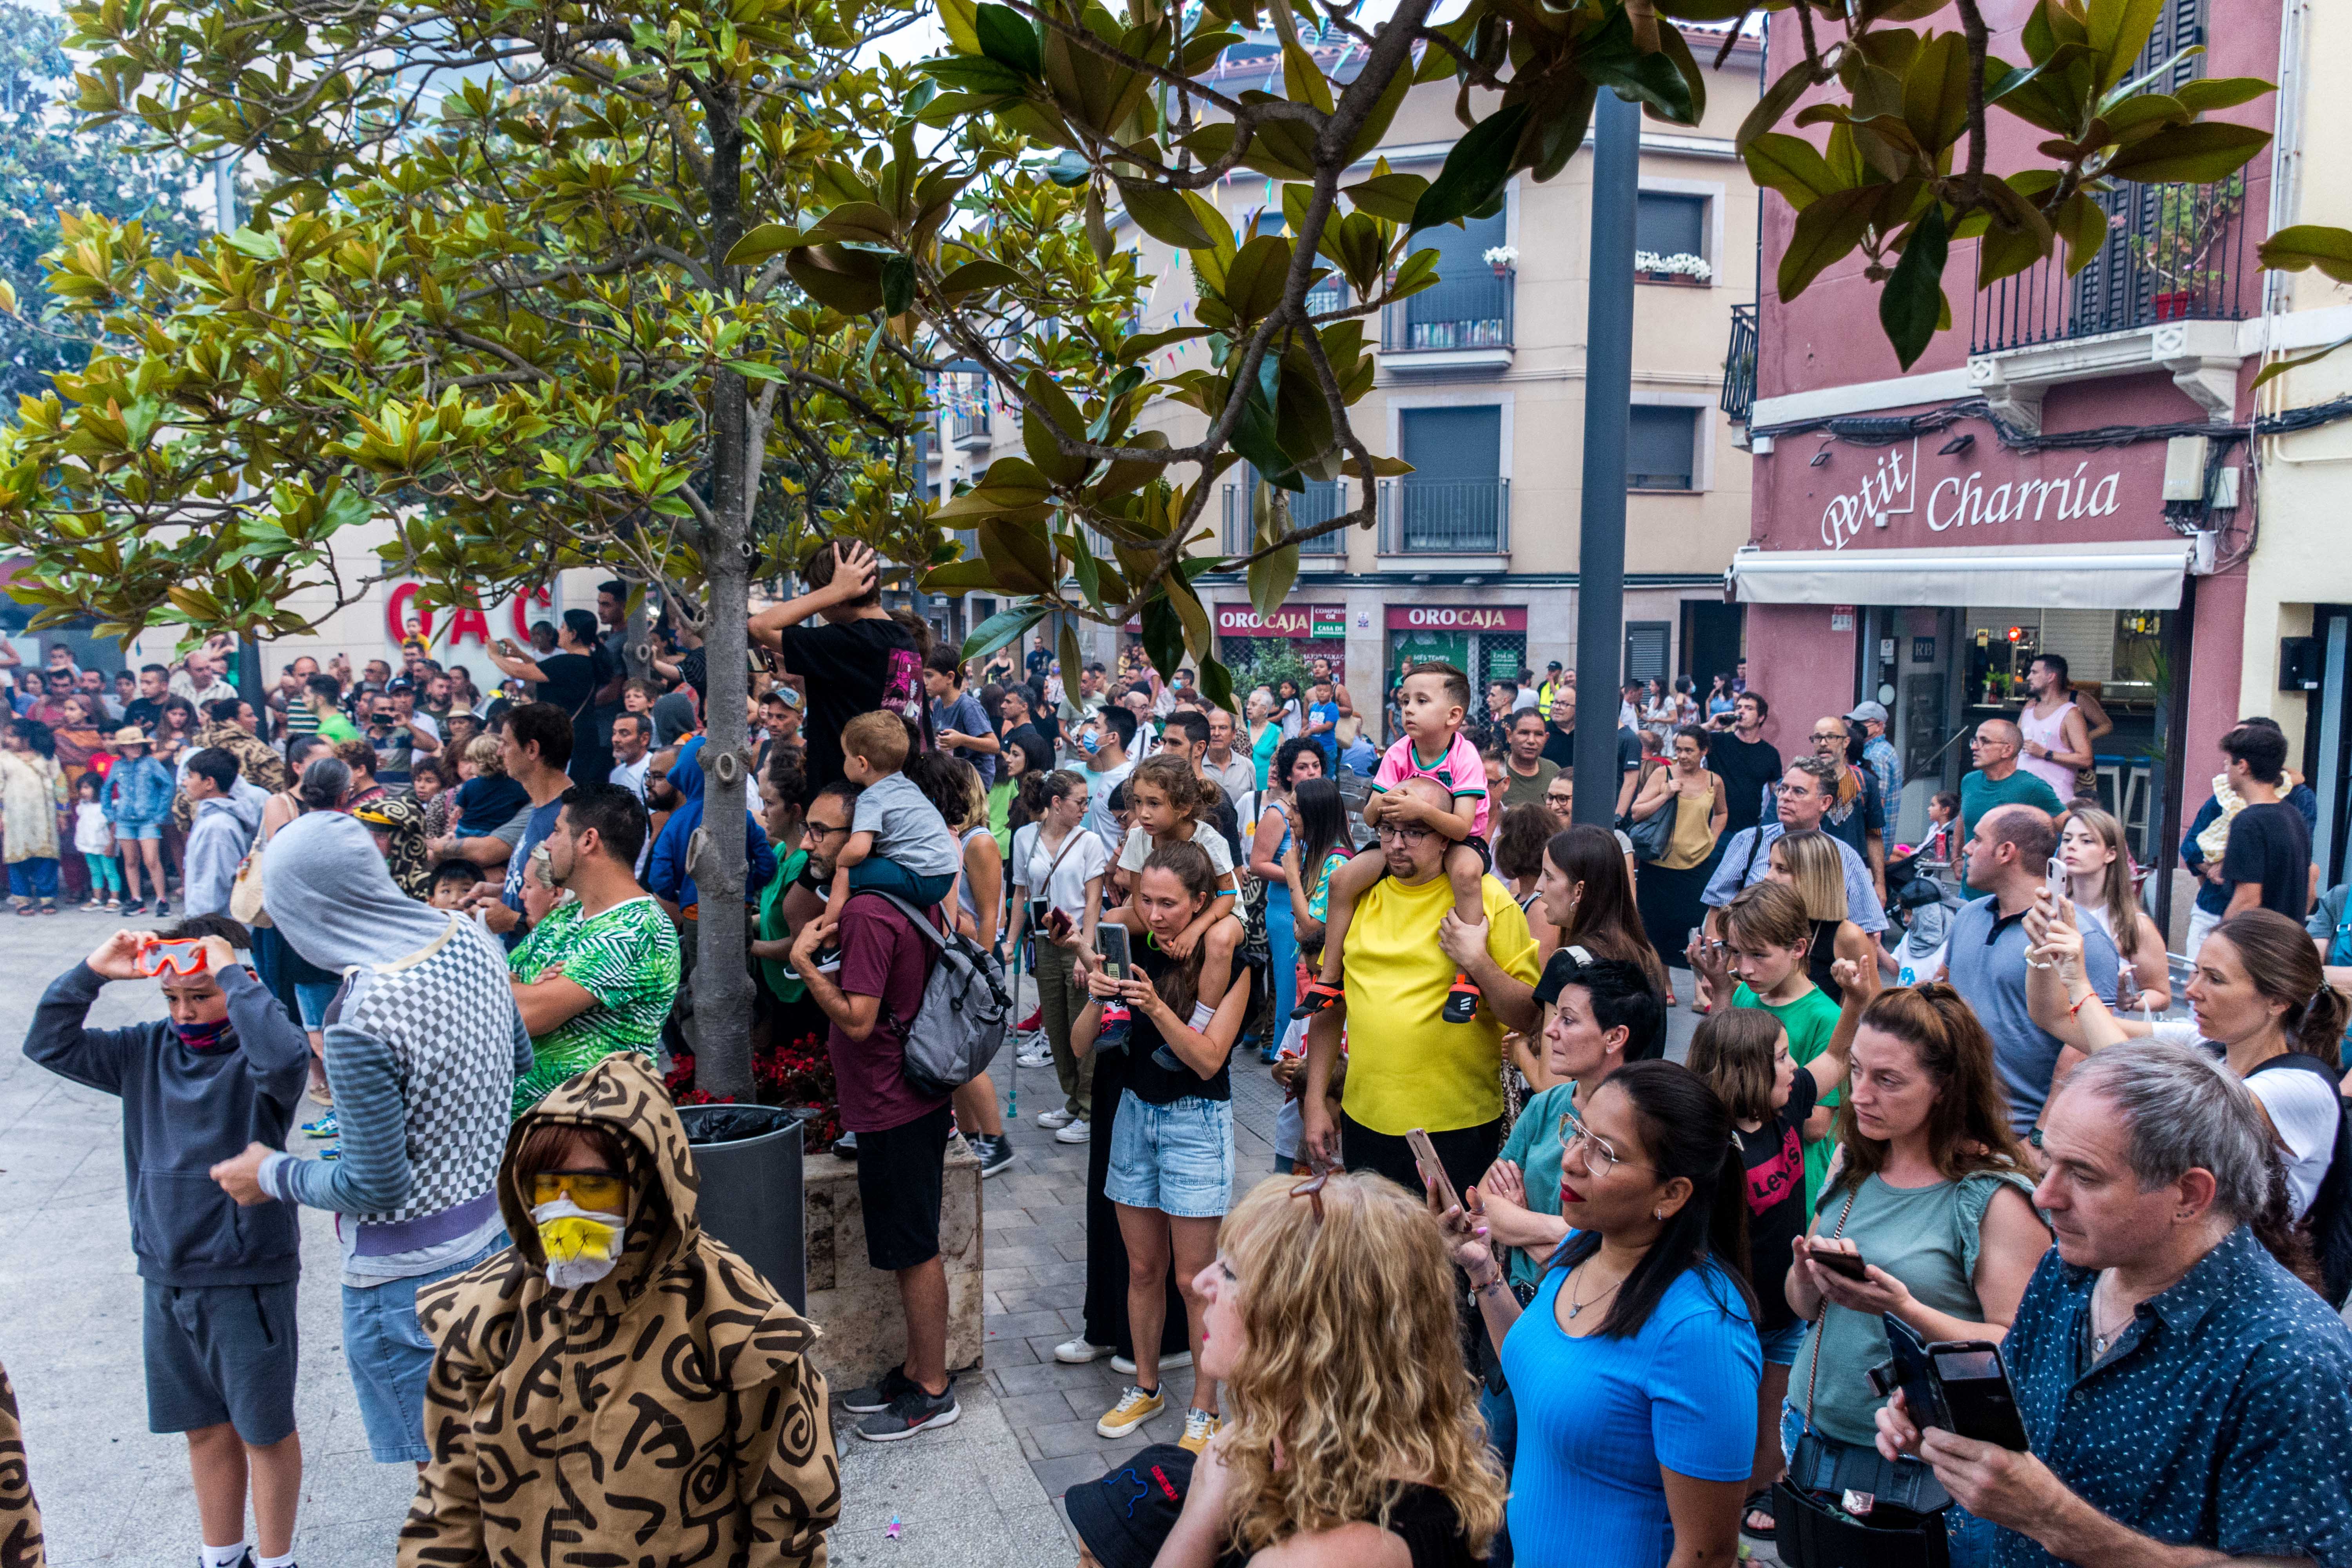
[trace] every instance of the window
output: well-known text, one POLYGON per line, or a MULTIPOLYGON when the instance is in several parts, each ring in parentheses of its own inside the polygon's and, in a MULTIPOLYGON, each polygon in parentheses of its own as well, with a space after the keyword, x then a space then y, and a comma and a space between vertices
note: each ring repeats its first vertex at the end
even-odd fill
POLYGON ((1671 623, 1661 621, 1628 622, 1625 627, 1625 679, 1630 681, 1644 681, 1654 679, 1665 679, 1669 674, 1668 660, 1671 623))
POLYGON ((1402 410, 1398 414, 1401 454, 1415 469, 1399 480, 1403 504, 1402 548, 1408 552, 1492 552, 1502 548, 1505 488, 1500 467, 1501 407, 1489 405, 1402 410))
POLYGON ((1698 195, 1643 192, 1638 195, 1634 249, 1664 258, 1684 254, 1706 258, 1705 226, 1707 197, 1698 195))
POLYGON ((1506 216, 1500 211, 1486 218, 1467 218, 1460 228, 1447 223, 1417 235, 1414 247, 1426 246, 1438 251, 1439 282, 1404 301, 1403 340, 1385 344, 1392 350, 1454 350, 1482 347, 1507 347, 1511 344, 1510 281, 1484 258, 1486 251, 1506 244, 1506 216))
POLYGON ((1630 409, 1627 453, 1627 488, 1635 490, 1692 490, 1695 487, 1697 408, 1636 405, 1630 409))

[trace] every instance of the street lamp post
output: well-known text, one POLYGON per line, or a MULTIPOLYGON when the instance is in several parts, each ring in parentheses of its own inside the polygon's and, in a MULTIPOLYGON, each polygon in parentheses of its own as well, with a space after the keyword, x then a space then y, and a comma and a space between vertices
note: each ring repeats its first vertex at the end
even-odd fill
POLYGON ((1618 787, 1616 717, 1622 670, 1626 480, 1633 322, 1633 274, 1641 119, 1638 105, 1603 89, 1595 104, 1596 144, 1592 168, 1591 248, 1584 381, 1585 410, 1577 605, 1579 712, 1573 759, 1580 787, 1575 792, 1575 820, 1607 827, 1613 822, 1618 787))

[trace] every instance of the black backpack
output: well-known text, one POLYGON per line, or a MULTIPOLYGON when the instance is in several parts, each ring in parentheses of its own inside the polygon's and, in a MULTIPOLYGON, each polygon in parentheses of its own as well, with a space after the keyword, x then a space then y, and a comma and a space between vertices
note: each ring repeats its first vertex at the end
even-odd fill
POLYGON ((2329 1303, 2340 1310, 2352 1292, 2352 1102, 2341 1098, 2338 1073, 2317 1058, 2303 1053, 2289 1053, 2266 1060, 2248 1072, 2248 1079, 2273 1068, 2296 1068, 2320 1075, 2337 1096, 2339 1113, 2331 1160, 2303 1224, 2310 1237, 2329 1303))

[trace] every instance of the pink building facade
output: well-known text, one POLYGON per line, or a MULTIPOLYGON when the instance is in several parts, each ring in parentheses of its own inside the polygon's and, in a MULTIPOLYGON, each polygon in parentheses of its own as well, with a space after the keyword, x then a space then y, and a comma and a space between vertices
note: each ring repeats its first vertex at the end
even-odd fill
MULTIPOLYGON (((1748 683, 1771 700, 1777 744, 1800 750, 1814 718, 1881 700, 1907 779, 1889 841, 1916 841, 1933 793, 1959 784, 1975 724, 2019 710, 2026 668, 2037 653, 2060 653, 2113 723, 2084 783, 2126 818, 2140 862, 2162 866, 2221 763, 2215 742, 2237 717, 2246 556, 2253 518, 2247 429, 2263 285, 2253 248, 2267 231, 2270 173, 2267 153, 2225 186, 2126 187, 2111 199, 2112 234, 2097 262, 2071 280, 2053 262, 1977 293, 1975 243, 1954 245, 1944 282, 1955 322, 1905 374, 1876 324, 1876 290, 1853 256, 1784 302, 1769 288, 1796 216, 1778 195, 1766 195, 1751 444, 1755 458, 1751 537, 1731 565, 1729 591, 1744 606, 1748 683)), ((2274 77, 2280 19, 2275 0, 2228 0, 2228 27, 2208 30, 2207 0, 2170 0, 2149 58, 2202 42, 2182 75, 2274 77)), ((2038 132, 1995 114, 1994 167, 2032 165, 2038 132)), ((1988 4, 1995 55, 2019 61, 2025 0, 1988 4)), ((1770 70, 1797 57, 1796 31, 1785 14, 1774 19, 1770 70)), ((2267 97, 2227 115, 2268 128, 2267 97)))

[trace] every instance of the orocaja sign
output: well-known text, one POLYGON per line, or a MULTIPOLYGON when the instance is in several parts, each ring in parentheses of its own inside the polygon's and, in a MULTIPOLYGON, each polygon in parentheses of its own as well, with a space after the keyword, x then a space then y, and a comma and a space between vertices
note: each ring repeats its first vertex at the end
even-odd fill
POLYGON ((1472 631, 1526 631, 1528 614, 1524 607, 1433 605, 1391 606, 1386 609, 1386 625, 1389 630, 1472 631))
POLYGON ((1280 606, 1272 616, 1262 616, 1247 605, 1228 605, 1216 606, 1215 629, 1220 636, 1240 637, 1307 638, 1345 638, 1348 615, 1344 605, 1303 605, 1280 606))

